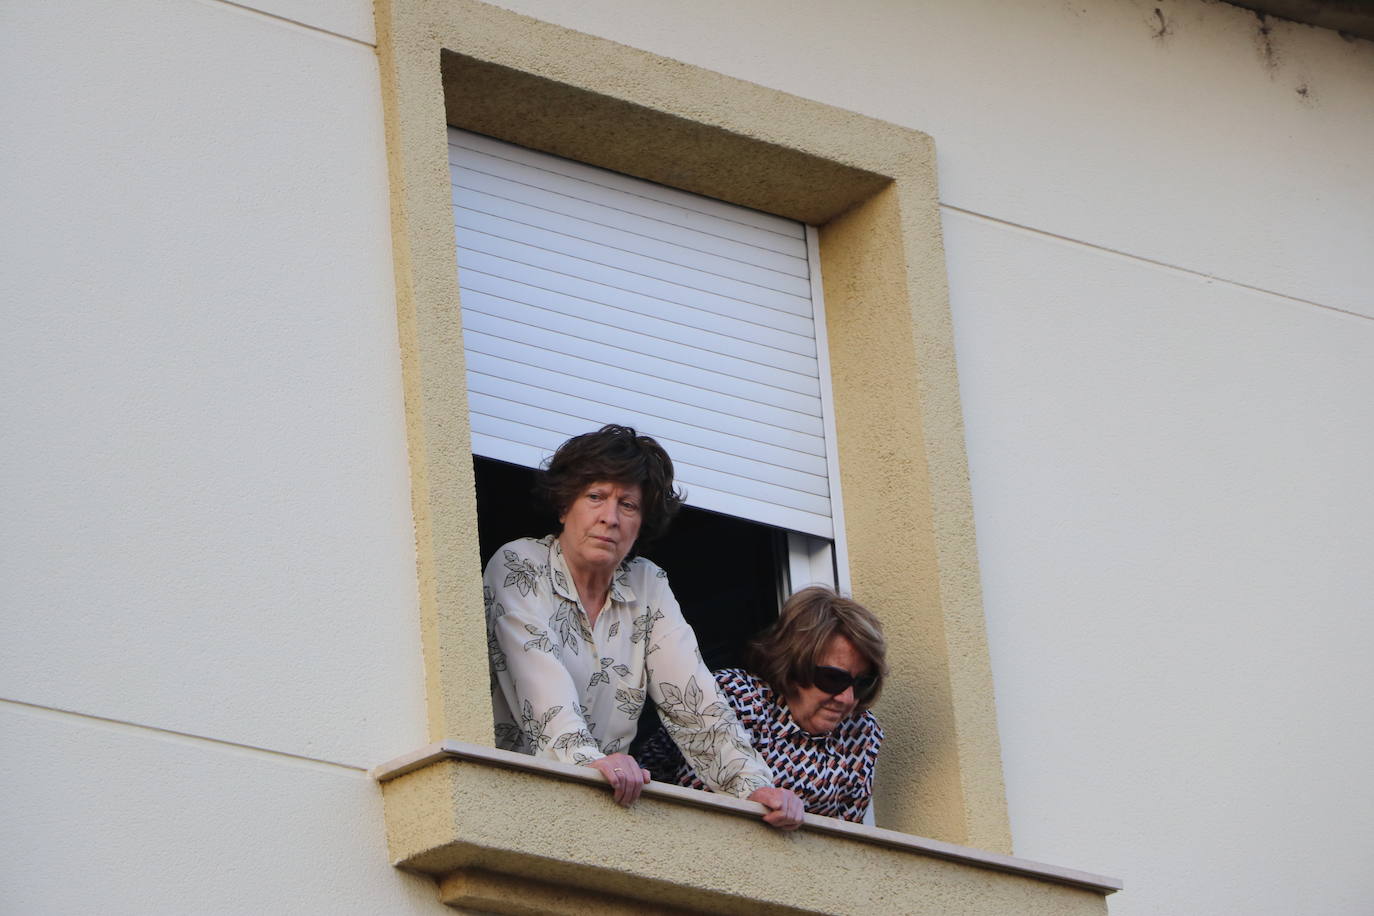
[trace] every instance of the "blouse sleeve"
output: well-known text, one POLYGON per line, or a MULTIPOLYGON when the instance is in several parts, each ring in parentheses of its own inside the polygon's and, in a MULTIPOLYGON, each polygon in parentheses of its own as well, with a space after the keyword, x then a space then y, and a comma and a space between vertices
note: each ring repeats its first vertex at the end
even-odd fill
POLYGON ((773 785, 775 776, 752 745, 747 734, 717 688, 716 681, 701 657, 695 636, 667 585, 666 577, 660 569, 651 595, 645 597, 642 631, 647 647, 645 651, 649 695, 656 705, 665 729, 682 752, 688 764, 711 790, 743 798, 758 788, 773 785))
POLYGON ((584 718, 578 690, 561 659, 562 649, 556 634, 551 636, 550 617, 553 603, 564 599, 553 594, 548 577, 507 548, 492 559, 484 572, 484 590, 491 661, 495 680, 518 724, 520 745, 536 756, 579 765, 604 757, 584 718), (523 562, 528 568, 525 575, 506 573, 510 562, 523 562))

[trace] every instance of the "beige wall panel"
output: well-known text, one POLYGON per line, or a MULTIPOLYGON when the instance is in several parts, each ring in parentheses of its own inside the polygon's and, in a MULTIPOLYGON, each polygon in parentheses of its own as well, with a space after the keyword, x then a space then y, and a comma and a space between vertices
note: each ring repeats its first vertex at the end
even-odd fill
POLYGON ((507 8, 746 80, 925 131, 940 145, 941 200, 953 206, 1289 295, 1373 315, 1374 262, 1364 254, 1374 248, 1374 176, 1367 151, 1374 148, 1374 42, 1344 39, 1334 32, 1275 20, 1263 24, 1247 9, 1201 0, 1126 3, 1115 0, 1060 0, 812 4, 801 7, 787 0, 672 2, 501 0, 507 8))
POLYGON ((135 2, 117 4, 59 3, 5 5, 0 81, 27 89, 2 93, 6 169, 0 173, 6 314, 0 361, 0 475, 5 481, 6 519, 0 523, 0 696, 359 765, 400 753, 425 740, 414 565, 377 65, 371 48, 223 4, 135 2))
POLYGON ((1374 679, 1366 648, 1374 641, 1374 483, 1368 471, 1374 450, 1374 322, 956 214, 947 214, 945 224, 985 595, 1011 812, 1018 854, 1125 875, 1128 891, 1111 898, 1113 916, 1165 913, 1359 913, 1367 910, 1374 883, 1362 861, 1374 844, 1374 738, 1365 726, 1374 679))
POLYGON ((451 914, 439 901, 432 882, 396 871, 386 863, 380 793, 362 771, 0 702, 0 846, 4 877, 0 909, 13 914, 219 914, 307 913, 368 914, 451 914))

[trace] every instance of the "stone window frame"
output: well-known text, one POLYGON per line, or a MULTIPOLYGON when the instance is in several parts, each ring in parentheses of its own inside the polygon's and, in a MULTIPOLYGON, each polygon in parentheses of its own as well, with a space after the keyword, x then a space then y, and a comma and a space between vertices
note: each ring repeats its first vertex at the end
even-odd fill
POLYGON ((493 745, 455 252, 446 149, 448 123, 535 149, 805 222, 819 234, 849 565, 854 595, 883 616, 893 674, 877 711, 889 734, 879 764, 875 798, 879 826, 998 853, 1012 852, 988 657, 941 236, 933 142, 925 134, 469 0, 377 0, 376 11, 389 173, 397 303, 415 522, 429 729, 432 740, 493 745))

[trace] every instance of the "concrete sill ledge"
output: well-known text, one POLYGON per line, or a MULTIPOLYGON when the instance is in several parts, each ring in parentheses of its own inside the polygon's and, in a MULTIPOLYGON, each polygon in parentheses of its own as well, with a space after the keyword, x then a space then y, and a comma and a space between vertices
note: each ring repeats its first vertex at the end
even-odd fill
POLYGON ((787 835, 760 823, 761 808, 754 803, 654 782, 631 810, 615 806, 596 771, 465 743, 442 741, 374 769, 371 774, 382 786, 393 865, 436 877, 446 904, 499 912, 634 912, 638 910, 763 914, 799 912, 1105 914, 1105 896, 1122 888, 1114 879, 810 814, 803 829, 787 835))

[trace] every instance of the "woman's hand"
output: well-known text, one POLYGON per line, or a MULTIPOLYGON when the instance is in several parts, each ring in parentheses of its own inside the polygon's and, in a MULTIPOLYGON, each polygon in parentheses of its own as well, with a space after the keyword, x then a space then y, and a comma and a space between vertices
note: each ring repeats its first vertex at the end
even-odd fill
POLYGON ((763 787, 750 794, 748 799, 759 803, 769 810, 762 818, 770 826, 783 830, 796 830, 803 822, 805 810, 801 799, 789 790, 776 787, 763 787))
POLYGON ((643 786, 651 781, 650 771, 641 768, 634 758, 627 754, 615 753, 587 763, 587 765, 600 771, 610 784, 614 793, 614 800, 619 804, 625 806, 632 805, 640 796, 643 786))

